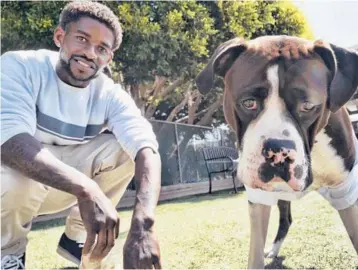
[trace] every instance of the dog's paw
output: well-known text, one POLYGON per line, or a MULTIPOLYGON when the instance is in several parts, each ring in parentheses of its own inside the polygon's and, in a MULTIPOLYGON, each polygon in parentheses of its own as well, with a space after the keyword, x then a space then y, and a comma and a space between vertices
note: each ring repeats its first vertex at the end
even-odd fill
POLYGON ((266 258, 273 258, 277 257, 282 244, 283 240, 279 241, 278 241, 274 243, 273 244, 270 250, 266 251, 265 252, 264 254, 266 258))
POLYGON ((273 258, 277 257, 278 253, 274 251, 272 249, 268 251, 265 251, 264 256, 265 254, 265 258, 273 258))

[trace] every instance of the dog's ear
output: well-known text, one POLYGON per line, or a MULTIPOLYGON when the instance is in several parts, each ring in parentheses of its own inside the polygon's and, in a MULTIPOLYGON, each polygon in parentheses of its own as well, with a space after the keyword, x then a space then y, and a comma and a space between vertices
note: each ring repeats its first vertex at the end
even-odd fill
POLYGON ((238 139, 240 139, 239 136, 239 124, 238 120, 236 116, 234 100, 232 97, 230 92, 229 91, 225 91, 224 94, 224 99, 223 103, 224 109, 224 114, 226 122, 235 132, 237 136, 238 139))
POLYGON ((328 105, 329 109, 333 112, 335 112, 346 103, 348 102, 353 95, 357 89, 358 85, 358 53, 352 50, 345 49, 332 44, 325 44, 321 41, 317 41, 315 44, 315 50, 322 58, 332 73, 333 74, 333 78, 330 84, 328 96, 329 96, 328 105))
POLYGON ((240 38, 235 38, 230 40, 219 45, 213 54, 205 68, 199 73, 195 80, 198 88, 201 94, 206 94, 212 89, 214 82, 214 74, 224 77, 226 73, 230 68, 236 59, 246 48, 245 41, 240 38))

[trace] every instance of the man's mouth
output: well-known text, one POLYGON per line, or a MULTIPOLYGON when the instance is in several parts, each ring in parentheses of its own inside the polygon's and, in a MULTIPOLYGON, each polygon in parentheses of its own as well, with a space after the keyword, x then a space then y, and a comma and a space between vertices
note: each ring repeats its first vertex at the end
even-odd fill
POLYGON ((74 58, 74 62, 75 61, 80 65, 86 68, 95 69, 94 64, 91 64, 84 60, 82 60, 74 58))

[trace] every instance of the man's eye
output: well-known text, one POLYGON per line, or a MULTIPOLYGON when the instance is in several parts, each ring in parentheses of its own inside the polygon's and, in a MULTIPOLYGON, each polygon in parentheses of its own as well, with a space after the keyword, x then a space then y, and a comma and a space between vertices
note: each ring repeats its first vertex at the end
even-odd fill
POLYGON ((243 101, 242 102, 243 107, 249 110, 256 110, 257 108, 257 103, 255 99, 247 99, 243 101))
POLYGON ((107 54, 108 53, 107 49, 106 49, 103 47, 99 47, 98 50, 101 54, 107 54))
POLYGON ((308 101, 305 101, 305 102, 301 104, 301 106, 300 110, 306 112, 308 112, 314 109, 315 107, 316 106, 312 103, 308 101))
POLYGON ((79 40, 81 42, 86 42, 87 41, 86 38, 85 38, 81 36, 78 36, 76 37, 78 41, 79 40))

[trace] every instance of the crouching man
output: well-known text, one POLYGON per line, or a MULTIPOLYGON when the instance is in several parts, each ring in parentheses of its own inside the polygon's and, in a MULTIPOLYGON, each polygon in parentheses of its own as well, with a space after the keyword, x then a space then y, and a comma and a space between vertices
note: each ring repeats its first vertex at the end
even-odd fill
POLYGON ((119 233, 119 221, 115 207, 124 193, 127 186, 134 174, 137 189, 133 217, 123 253, 125 268, 139 268, 144 269, 161 268, 159 245, 153 229, 155 208, 159 197, 161 164, 158 152, 158 145, 150 124, 143 118, 131 97, 102 72, 109 63, 121 43, 122 31, 118 19, 110 9, 103 5, 93 2, 74 2, 67 5, 61 13, 59 24, 52 37, 60 52, 45 50, 8 52, 1 56, 1 223, 1 269, 24 269, 27 240, 33 218, 37 215, 55 213, 72 207, 67 219, 65 231, 60 240, 57 250, 59 254, 77 264, 82 263, 82 267, 96 268, 111 250, 119 233), (113 133, 107 134, 101 132, 106 128, 113 133))

